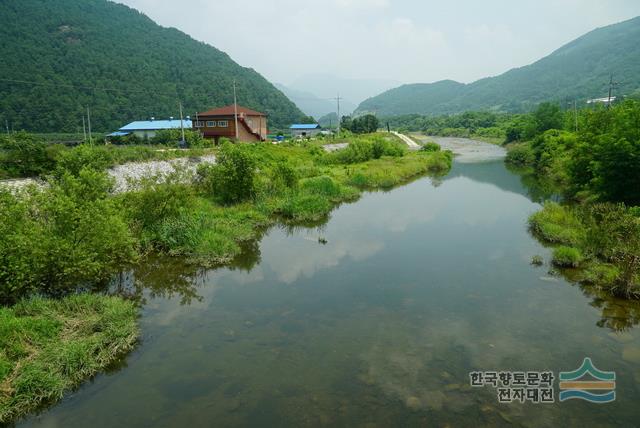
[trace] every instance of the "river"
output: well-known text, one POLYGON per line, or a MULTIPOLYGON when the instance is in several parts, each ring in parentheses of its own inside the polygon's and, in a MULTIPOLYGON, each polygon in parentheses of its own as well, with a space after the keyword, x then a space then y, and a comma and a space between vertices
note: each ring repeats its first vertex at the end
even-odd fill
POLYGON ((119 287, 142 298, 141 342, 137 349, 105 374, 101 374, 51 408, 18 424, 27 427, 153 427, 250 426, 260 427, 519 426, 535 427, 636 426, 640 418, 640 333, 635 325, 640 319, 639 305, 608 299, 548 273, 550 266, 534 267, 529 263, 535 254, 548 260, 551 252, 528 234, 526 218, 540 207, 518 176, 508 171, 499 157, 470 159, 458 158, 449 176, 439 179, 423 178, 388 192, 368 192, 358 202, 337 207, 326 224, 312 228, 272 228, 231 267, 205 271, 167 260, 156 260, 120 278, 119 287), (470 388, 470 371, 574 371, 589 356, 600 370, 616 371, 616 401, 606 405, 574 400, 558 403, 557 381, 554 404, 499 404, 494 387, 470 388))

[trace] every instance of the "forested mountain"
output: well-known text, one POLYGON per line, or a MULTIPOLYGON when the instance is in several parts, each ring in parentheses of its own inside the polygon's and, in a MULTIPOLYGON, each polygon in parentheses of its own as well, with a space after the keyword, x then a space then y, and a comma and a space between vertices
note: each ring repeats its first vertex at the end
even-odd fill
POLYGON ((336 102, 318 97, 310 92, 302 91, 290 88, 284 85, 278 84, 276 82, 275 86, 281 91, 306 114, 313 117, 317 120, 329 113, 336 111, 336 102))
POLYGON ((618 83, 615 94, 626 95, 631 94, 640 89, 640 17, 620 23, 597 29, 567 44, 546 57, 530 65, 514 69, 496 77, 486 78, 467 85, 447 80, 430 84, 415 84, 401 86, 364 101, 358 108, 358 112, 373 112, 383 116, 407 114, 445 114, 473 110, 489 109, 511 112, 527 111, 542 101, 558 101, 562 103, 575 100, 581 101, 607 96, 611 72, 618 83))
MULTIPOLYGON (((183 102, 185 115, 233 103, 232 80, 237 80, 238 104, 268 113, 271 127, 286 126, 303 116, 302 112, 278 90, 253 69, 240 67, 226 54, 175 29, 161 27, 144 15, 126 6, 103 0, 1 0, 0 6, 0 119, 4 128, 5 120, 14 128, 40 132, 74 132, 82 128, 82 114, 88 105, 91 109, 93 128, 102 131, 117 129, 127 122, 151 117, 166 118, 179 115, 179 101, 183 102)), ((186 8, 184 13, 196 13, 186 8)))

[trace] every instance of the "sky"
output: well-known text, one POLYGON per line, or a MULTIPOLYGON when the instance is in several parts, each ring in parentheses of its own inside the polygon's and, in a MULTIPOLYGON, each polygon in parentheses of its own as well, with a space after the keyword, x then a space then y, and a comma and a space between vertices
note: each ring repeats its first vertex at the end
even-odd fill
POLYGON ((379 79, 401 83, 431 82, 446 79, 468 82, 505 72, 509 69, 529 64, 547 55, 564 44, 595 28, 622 21, 640 15, 640 0, 451 0, 445 1, 413 0, 117 0, 139 10, 161 25, 176 28, 227 53, 242 66, 253 68, 273 82, 290 85, 307 75, 326 74, 342 78, 379 79))

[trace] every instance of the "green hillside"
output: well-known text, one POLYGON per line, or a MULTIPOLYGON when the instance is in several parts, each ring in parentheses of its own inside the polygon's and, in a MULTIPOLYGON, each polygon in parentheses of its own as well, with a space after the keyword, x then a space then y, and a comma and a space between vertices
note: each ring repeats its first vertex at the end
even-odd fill
POLYGON ((630 94, 640 89, 640 16, 621 23, 597 29, 571 42, 544 58, 530 65, 514 69, 496 77, 482 79, 467 85, 451 81, 445 81, 428 84, 405 85, 364 101, 358 108, 358 112, 375 112, 379 115, 386 116, 406 114, 445 114, 473 110, 489 109, 514 112, 530 110, 532 106, 544 101, 556 101, 563 102, 603 97, 607 95, 610 74, 614 73, 614 79, 620 83, 616 90, 617 94, 630 94))
POLYGON ((183 103, 186 115, 214 107, 233 103, 232 82, 238 80, 238 104, 269 113, 271 127, 286 126, 304 114, 277 89, 254 70, 239 66, 226 54, 175 29, 161 27, 144 15, 126 6, 102 0, 2 0, 0 5, 0 119, 3 128, 6 120, 13 128, 41 132, 75 132, 82 127, 82 112, 87 105, 91 107, 93 128, 102 131, 117 129, 124 124, 137 119, 177 117, 179 99, 183 103), (37 82, 38 85, 20 83, 16 81, 37 82))

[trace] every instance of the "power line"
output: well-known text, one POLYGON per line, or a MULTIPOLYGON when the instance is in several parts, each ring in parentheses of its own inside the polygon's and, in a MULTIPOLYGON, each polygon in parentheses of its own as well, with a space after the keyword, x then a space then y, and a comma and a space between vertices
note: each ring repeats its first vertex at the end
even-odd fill
POLYGON ((93 91, 117 92, 124 93, 150 93, 158 95, 172 97, 177 96, 177 89, 175 94, 164 93, 149 89, 124 89, 118 88, 98 87, 94 87, 78 85, 69 84, 47 83, 28 81, 24 80, 0 78, 0 82, 24 84, 36 86, 58 87, 65 88, 83 89, 93 91))

